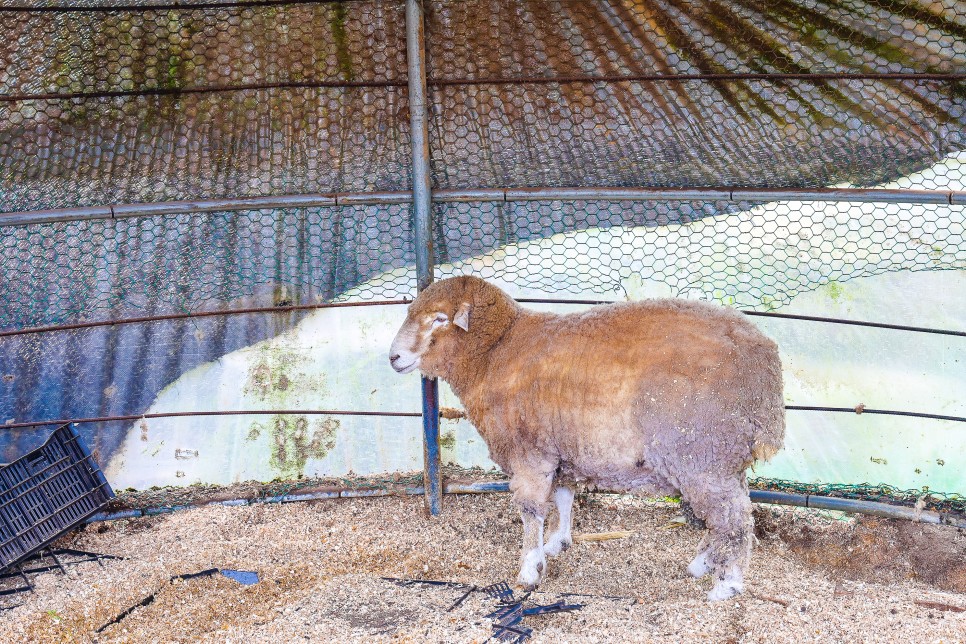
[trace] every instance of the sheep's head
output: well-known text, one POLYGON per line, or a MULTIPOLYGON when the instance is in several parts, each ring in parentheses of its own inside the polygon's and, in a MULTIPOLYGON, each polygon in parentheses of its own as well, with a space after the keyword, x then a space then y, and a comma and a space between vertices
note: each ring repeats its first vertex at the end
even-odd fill
POLYGON ((471 359, 485 351, 507 331, 518 310, 516 303, 502 291, 478 278, 462 276, 436 282, 423 290, 410 306, 406 319, 390 347, 390 364, 398 373, 409 373, 417 369, 429 378, 443 377, 449 381, 453 368, 462 360, 471 359))

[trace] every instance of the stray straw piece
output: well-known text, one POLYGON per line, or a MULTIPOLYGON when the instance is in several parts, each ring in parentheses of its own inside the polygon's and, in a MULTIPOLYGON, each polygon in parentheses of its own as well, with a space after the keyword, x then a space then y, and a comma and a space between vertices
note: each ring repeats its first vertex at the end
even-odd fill
POLYGON ((631 531, 611 531, 613 532, 591 533, 587 533, 574 536, 573 540, 577 542, 597 542, 625 538, 635 534, 631 531))

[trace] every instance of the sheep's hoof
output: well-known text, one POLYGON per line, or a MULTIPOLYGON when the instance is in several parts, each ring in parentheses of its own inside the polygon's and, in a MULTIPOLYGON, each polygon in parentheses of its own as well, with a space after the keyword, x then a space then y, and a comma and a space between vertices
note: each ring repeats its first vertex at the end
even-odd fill
POLYGON ((542 579, 542 575, 534 581, 530 578, 524 578, 522 574, 517 579, 514 587, 524 592, 530 592, 536 589, 542 579))
POLYGON ((743 592, 744 588, 742 572, 737 567, 733 567, 721 578, 717 579, 713 587, 708 596, 708 601, 720 601, 730 599, 743 592))
POLYGON ((691 577, 700 578, 708 574, 711 570, 707 560, 708 556, 708 552, 702 552, 696 556, 694 560, 688 565, 687 570, 691 577))
POLYGON ((516 581, 516 585, 525 590, 532 590, 536 588, 544 577, 546 572, 546 562, 544 558, 539 558, 530 554, 524 558, 524 562, 516 581))
POLYGON ((569 549, 572 544, 572 539, 568 538, 564 540, 553 537, 544 546, 544 551, 547 556, 554 557, 569 549))
POLYGON ((733 585, 723 581, 717 583, 707 595, 708 601, 721 601, 730 599, 738 595, 743 592, 743 585, 741 584, 733 585))

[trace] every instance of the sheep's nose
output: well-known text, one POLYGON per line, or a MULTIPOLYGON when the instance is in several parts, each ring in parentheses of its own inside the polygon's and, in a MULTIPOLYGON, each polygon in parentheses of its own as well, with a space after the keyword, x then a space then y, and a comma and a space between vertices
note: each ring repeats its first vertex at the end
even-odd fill
POLYGON ((398 354, 391 354, 389 358, 391 363, 395 363, 400 357, 400 355, 398 354))

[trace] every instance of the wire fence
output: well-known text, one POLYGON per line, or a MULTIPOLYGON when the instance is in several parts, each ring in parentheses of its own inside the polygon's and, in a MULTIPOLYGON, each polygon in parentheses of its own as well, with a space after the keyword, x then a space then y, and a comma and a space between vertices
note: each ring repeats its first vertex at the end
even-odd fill
MULTIPOLYGON (((426 120, 433 204, 430 214, 436 277, 470 272, 549 299, 620 299, 654 293, 711 299, 764 317, 814 289, 897 272, 966 270, 966 19, 960 3, 761 1, 662 0, 647 4, 566 1, 505 3, 452 1, 425 2, 426 120)), ((208 2, 4 2, 0 66, 0 412, 12 429, 55 419, 102 419, 91 441, 106 458, 120 448, 131 419, 142 418, 159 394, 186 373, 238 350, 290 332, 314 309, 414 298, 420 245, 412 208, 412 141, 405 2, 391 0, 208 2)), ((919 320, 898 323, 892 318, 836 321, 937 334, 959 343, 966 331, 919 320)), ((964 415, 955 408, 891 410, 956 421, 964 415)), ((20 450, 38 434, 24 429, 2 444, 7 454, 20 450)), ((808 311, 783 322, 800 325, 825 317, 808 311)))

